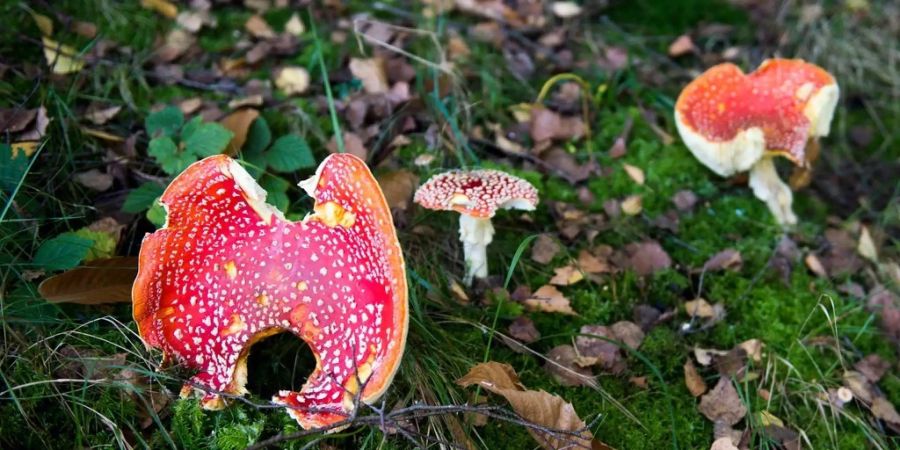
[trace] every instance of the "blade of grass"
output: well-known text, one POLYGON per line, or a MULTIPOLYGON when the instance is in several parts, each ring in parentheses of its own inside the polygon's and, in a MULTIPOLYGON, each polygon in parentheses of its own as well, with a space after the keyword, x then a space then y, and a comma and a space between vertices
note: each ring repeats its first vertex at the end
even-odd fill
POLYGON ((345 148, 343 138, 334 102, 334 99, 324 58, 321 42, 316 29, 315 21, 310 11, 309 21, 314 42, 316 55, 320 69, 323 82, 325 89, 336 145, 337 149, 339 153, 345 153, 345 148))

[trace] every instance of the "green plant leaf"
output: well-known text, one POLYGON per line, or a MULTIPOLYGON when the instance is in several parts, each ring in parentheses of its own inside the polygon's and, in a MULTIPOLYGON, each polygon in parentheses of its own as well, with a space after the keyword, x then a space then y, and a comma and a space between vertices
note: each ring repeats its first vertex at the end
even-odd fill
POLYGON ((93 243, 89 249, 87 254, 83 260, 88 261, 103 258, 109 258, 114 256, 117 243, 116 237, 113 233, 109 232, 91 230, 85 227, 73 232, 74 235, 82 238, 91 240, 93 243))
POLYGON ((159 137, 150 141, 148 148, 148 154, 154 157, 162 169, 169 175, 174 175, 181 172, 198 158, 192 153, 179 149, 173 140, 169 137, 159 137))
POLYGON ((73 233, 64 233, 43 243, 39 248, 33 260, 34 264, 47 270, 65 270, 75 267, 87 256, 93 245, 94 241, 90 239, 86 239, 78 236, 73 233))
POLYGON ((0 144, 0 192, 7 194, 1 197, 3 201, 7 200, 7 196, 12 194, 20 182, 28 167, 29 158, 21 151, 13 152, 12 147, 6 144, 0 144))
POLYGON ((169 106, 159 111, 148 115, 145 121, 145 126, 147 134, 151 137, 156 137, 160 135, 167 136, 174 136, 184 123, 184 116, 182 112, 178 107, 173 106, 169 106))
POLYGON ((156 199, 160 197, 163 193, 165 188, 156 183, 151 182, 147 182, 137 188, 130 191, 122 207, 122 211, 129 213, 138 213, 151 207, 156 199))
POLYGON ((272 139, 271 131, 266 120, 260 116, 252 123, 248 132, 246 140, 244 144, 242 153, 246 159, 251 155, 261 154, 270 144, 272 139))
POLYGON ((157 228, 161 228, 165 223, 167 218, 167 214, 164 208, 158 199, 153 202, 151 207, 147 211, 146 216, 149 221, 154 224, 157 228))
POLYGON ((267 193, 266 202, 274 206, 284 213, 286 211, 290 203, 287 191, 290 187, 290 182, 280 177, 268 174, 265 174, 259 180, 260 185, 267 193))
POLYGON ((278 138, 266 154, 267 163, 273 170, 281 172, 289 172, 304 168, 314 167, 316 163, 309 146, 303 138, 294 134, 290 134, 278 138))
POLYGON ((218 123, 204 123, 200 125, 188 135, 183 135, 183 143, 186 151, 202 157, 212 156, 223 152, 233 137, 233 133, 218 123))

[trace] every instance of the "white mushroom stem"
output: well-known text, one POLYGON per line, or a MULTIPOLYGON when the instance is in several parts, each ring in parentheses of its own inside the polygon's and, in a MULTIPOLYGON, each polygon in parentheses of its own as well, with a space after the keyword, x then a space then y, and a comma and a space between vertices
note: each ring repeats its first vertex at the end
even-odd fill
POLYGON ((796 225, 797 218, 792 209, 793 196, 790 187, 780 179, 775 166, 773 156, 764 156, 756 162, 750 170, 749 183, 756 197, 765 202, 780 225, 785 226, 796 225))
POLYGON ((486 251, 487 246, 492 242, 494 231, 490 218, 482 218, 474 217, 464 214, 460 214, 460 239, 464 247, 464 254, 466 266, 466 274, 463 282, 467 285, 471 285, 473 278, 486 278, 488 274, 488 265, 486 251))

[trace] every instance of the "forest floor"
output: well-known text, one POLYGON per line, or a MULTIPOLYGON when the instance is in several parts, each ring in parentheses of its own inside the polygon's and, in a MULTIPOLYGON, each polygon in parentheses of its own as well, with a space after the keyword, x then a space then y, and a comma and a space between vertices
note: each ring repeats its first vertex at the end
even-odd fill
MULTIPOLYGON (((584 420, 595 448, 644 449, 755 448, 900 449, 900 365, 900 11, 893 1, 759 1, 729 0, 556 2, 548 0, 323 1, 216 0, 68 1, 6 2, 0 13, 0 130, 0 448, 241 448, 300 430, 292 418, 267 402, 280 389, 299 389, 316 362, 305 343, 286 333, 256 343, 249 360, 249 396, 220 411, 201 410, 196 398, 178 398, 186 373, 177 367, 156 371, 162 355, 140 342, 128 295, 142 238, 166 221, 157 198, 176 174, 204 155, 225 152, 243 161, 287 219, 300 220, 312 203, 298 186, 330 152, 347 151, 366 159, 387 195, 407 264, 411 316, 406 354, 383 403, 392 412, 414 405, 496 405, 511 408, 502 396, 458 383, 472 368, 489 361, 508 364, 518 376, 520 393, 532 400, 543 389, 575 408, 516 410, 524 422, 557 428, 561 420, 584 420), (799 224, 785 232, 747 186, 746 177, 721 178, 694 159, 677 133, 672 110, 681 88, 711 65, 730 61, 749 73, 768 57, 804 58, 829 70, 841 85, 841 100, 809 185, 794 193, 799 224), (502 211, 493 219, 497 234, 488 249, 490 277, 466 289, 457 213, 427 211, 412 202, 413 189, 438 172, 461 167, 498 169, 520 176, 537 187, 541 200, 535 211, 502 211), (95 277, 71 276, 56 284, 41 282, 79 266, 97 268, 95 277), (206 140, 191 143, 183 129, 201 126, 206 140)), ((277 443, 284 448, 536 448, 541 445, 517 419, 449 413, 357 425, 329 434, 314 433, 277 443)))

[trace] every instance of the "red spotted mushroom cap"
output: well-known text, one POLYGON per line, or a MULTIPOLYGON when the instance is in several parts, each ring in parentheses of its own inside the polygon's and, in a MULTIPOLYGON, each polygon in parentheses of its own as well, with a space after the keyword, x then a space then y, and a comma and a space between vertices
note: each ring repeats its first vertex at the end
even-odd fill
POLYGON ((514 209, 533 210, 538 202, 538 191, 527 181, 501 171, 485 169, 466 171, 449 171, 434 176, 418 189, 414 197, 415 202, 426 208, 436 210, 453 210, 472 217, 485 218, 493 217, 497 209, 514 209))
MULTIPOLYGON (((741 133, 754 129, 761 130, 765 152, 783 155, 799 166, 805 165, 805 146, 810 137, 827 135, 838 96, 838 87, 833 77, 820 67, 797 59, 773 59, 765 61, 755 72, 746 75, 735 65, 727 63, 712 67, 685 87, 678 98, 675 109, 679 130, 686 143, 696 155, 698 145, 711 147, 710 152, 739 151, 743 149, 722 144, 742 139, 753 140, 753 138, 741 137, 741 133)), ((709 158, 728 160, 730 156, 713 155, 709 158)))
POLYGON ((312 178, 301 184, 315 200, 314 212, 301 222, 290 222, 264 202, 265 194, 241 166, 226 156, 213 156, 193 164, 173 181, 160 200, 169 213, 166 226, 143 239, 139 261, 139 273, 132 290, 134 316, 146 345, 162 349, 166 361, 175 361, 198 371, 182 392, 192 387, 205 391, 203 406, 212 409, 224 406, 217 392, 240 395, 245 393, 247 355, 252 344, 268 336, 287 331, 306 341, 318 363, 300 392, 283 391, 275 397, 304 428, 324 427, 344 419, 353 411, 355 394, 362 388, 361 401, 372 402, 386 390, 398 368, 405 345, 408 321, 407 290, 403 258, 390 213, 378 184, 362 161, 349 154, 329 155, 312 178))

